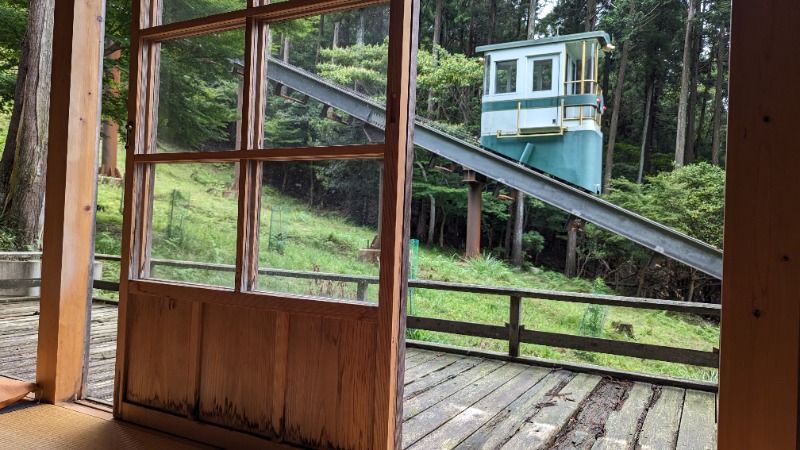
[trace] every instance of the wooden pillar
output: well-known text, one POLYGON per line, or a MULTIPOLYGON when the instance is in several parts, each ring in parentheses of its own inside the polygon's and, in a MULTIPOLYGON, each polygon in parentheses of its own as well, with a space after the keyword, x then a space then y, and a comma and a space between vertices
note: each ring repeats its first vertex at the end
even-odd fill
POLYGON ((798 362, 800 354, 800 235, 793 229, 800 221, 800 210, 797 206, 797 173, 800 168, 800 150, 797 143, 796 106, 800 100, 800 91, 790 77, 800 73, 800 59, 786 56, 797 54, 800 42, 795 26, 800 20, 800 6, 796 0, 777 0, 769 2, 733 2, 732 9, 727 174, 724 243, 719 411, 719 449, 785 449, 798 447, 798 362))
POLYGON ((97 154, 99 139, 101 88, 101 63, 104 26, 104 2, 100 0, 63 0, 55 3, 52 63, 52 90, 50 99, 49 146, 47 161, 45 219, 43 242, 43 258, 37 370, 37 382, 42 386, 42 400, 51 403, 72 399, 80 394, 84 365, 84 356, 92 274, 94 213, 97 154))
POLYGON ((485 184, 477 173, 471 170, 465 168, 463 174, 464 180, 468 185, 469 189, 468 196, 468 202, 467 225, 465 257, 470 258, 480 256, 481 209, 482 211, 482 191, 485 184))

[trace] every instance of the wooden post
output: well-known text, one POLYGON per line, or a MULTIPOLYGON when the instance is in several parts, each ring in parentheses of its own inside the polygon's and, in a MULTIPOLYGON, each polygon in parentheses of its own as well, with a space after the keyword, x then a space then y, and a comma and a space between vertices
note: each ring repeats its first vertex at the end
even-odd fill
POLYGON ((96 156, 99 143, 102 56, 104 27, 104 2, 100 0, 65 1, 55 3, 51 105, 49 120, 49 147, 47 159, 46 195, 40 320, 37 362, 37 382, 42 386, 42 400, 50 403, 79 397, 82 381, 92 273, 94 208, 96 176, 96 156))
POLYGON ((480 256, 480 233, 481 227, 482 191, 485 184, 477 173, 471 170, 465 169, 463 174, 464 180, 468 186, 468 204, 467 225, 465 257, 469 258, 480 256))
POLYGON ((518 357, 520 353, 519 351, 520 343, 520 332, 521 328, 520 323, 522 299, 520 296, 510 296, 510 319, 508 328, 509 330, 509 355, 513 357, 518 357))
POLYGON ((412 199, 406 197, 411 180, 406 178, 411 172, 413 153, 413 130, 416 92, 416 61, 419 0, 399 0, 390 2, 390 12, 387 89, 384 169, 383 176, 383 203, 381 219, 381 239, 379 305, 375 362, 375 404, 373 442, 372 448, 392 450, 401 443, 401 417, 396 417, 403 394, 403 361, 405 349, 401 345, 405 331, 405 310, 403 304, 407 297, 407 283, 403 274, 407 274, 408 234, 403 231, 408 227, 410 209, 405 202, 412 199))
POLYGON ((777 0, 770 2, 733 2, 731 30, 730 87, 724 244, 719 413, 719 449, 785 449, 798 447, 798 363, 800 355, 800 235, 792 231, 792 224, 800 223, 800 211, 797 207, 797 171, 800 166, 800 153, 797 148, 796 104, 800 101, 800 89, 780 79, 780 74, 800 73, 800 58, 785 58, 786 54, 796 54, 800 39, 794 28, 800 21, 800 8, 795 0, 777 0))
POLYGON ((356 298, 360 301, 368 301, 368 285, 367 281, 363 280, 357 282, 357 293, 356 298))

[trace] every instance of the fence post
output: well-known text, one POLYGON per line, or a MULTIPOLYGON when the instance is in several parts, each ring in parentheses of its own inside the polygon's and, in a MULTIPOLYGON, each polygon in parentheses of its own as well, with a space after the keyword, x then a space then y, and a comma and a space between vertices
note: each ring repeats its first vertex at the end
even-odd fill
POLYGON ((520 323, 522 300, 521 296, 510 296, 510 323, 508 324, 509 338, 509 355, 513 357, 519 357, 520 337, 520 323))
POLYGON ((357 282, 357 299, 361 301, 367 301, 368 299, 368 284, 366 280, 362 280, 357 282))

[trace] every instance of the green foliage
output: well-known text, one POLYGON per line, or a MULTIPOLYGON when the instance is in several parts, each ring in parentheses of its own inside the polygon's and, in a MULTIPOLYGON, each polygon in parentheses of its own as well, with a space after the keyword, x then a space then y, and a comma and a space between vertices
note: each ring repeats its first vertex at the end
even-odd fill
POLYGON ((5 0, 0 2, 0 110, 9 110, 13 102, 17 73, 17 67, 19 63, 20 51, 27 24, 27 2, 20 0, 5 0))
POLYGON ((237 95, 240 78, 233 70, 236 61, 243 59, 244 45, 243 29, 161 43, 160 81, 159 114, 158 138, 186 147, 199 148, 213 142, 228 141, 228 149, 233 145, 228 127, 237 120, 237 95))
POLYGON ((463 125, 469 133, 476 134, 479 130, 481 106, 480 101, 480 93, 483 80, 484 66, 479 58, 469 57, 460 53, 451 53, 443 48, 438 48, 437 60, 427 50, 420 50, 418 56, 418 73, 417 82, 419 92, 432 92, 434 101, 439 105, 435 119, 448 123, 463 125))
POLYGON ((723 169, 706 163, 697 163, 677 169, 671 172, 663 172, 655 176, 647 178, 647 183, 640 185, 621 179, 614 180, 611 191, 607 197, 609 201, 672 228, 715 246, 721 248, 724 216, 724 195, 725 173, 723 169))
POLYGON ((523 251, 527 254, 532 256, 536 256, 543 250, 545 241, 544 237, 537 231, 534 230, 523 233, 522 238, 522 243, 523 251))
POLYGON ((607 313, 608 307, 601 305, 588 305, 586 308, 580 324, 579 331, 581 335, 593 337, 601 337, 607 313))
POLYGON ((348 47, 342 47, 327 49, 320 49, 320 56, 325 62, 318 64, 319 75, 344 86, 348 86, 360 92, 379 100, 385 100, 386 80, 386 70, 388 63, 388 40, 380 44, 371 45, 359 44, 348 47))

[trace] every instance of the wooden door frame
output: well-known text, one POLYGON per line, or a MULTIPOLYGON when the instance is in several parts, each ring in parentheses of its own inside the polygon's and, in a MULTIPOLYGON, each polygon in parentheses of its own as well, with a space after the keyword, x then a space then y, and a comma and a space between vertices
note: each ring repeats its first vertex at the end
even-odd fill
MULTIPOLYGON (((372 0, 323 1, 303 0, 266 5, 250 0, 247 9, 175 24, 157 25, 158 7, 144 0, 134 3, 134 17, 139 17, 139 25, 133 24, 131 43, 131 85, 140 87, 131 91, 129 105, 130 129, 126 176, 126 201, 123 220, 123 248, 120 290, 119 331, 115 380, 114 412, 116 417, 217 443, 236 442, 249 446, 260 439, 152 410, 126 400, 129 341, 125 339, 130 324, 128 298, 132 295, 149 295, 164 298, 193 299, 189 362, 194 360, 193 370, 198 370, 202 304, 249 306, 296 314, 307 314, 352 320, 365 320, 376 325, 374 364, 375 382, 373 448, 391 448, 400 442, 397 411, 402 405, 403 346, 405 289, 403 261, 407 260, 408 199, 406 178, 411 172, 410 158, 413 154, 413 104, 415 79, 409 72, 414 65, 417 21, 412 18, 418 10, 418 0, 390 0, 390 9, 385 143, 375 144, 287 149, 263 149, 260 136, 263 120, 266 24, 273 22, 383 3, 372 0), (262 161, 309 159, 383 158, 383 178, 378 305, 345 303, 323 299, 271 293, 253 292, 258 260, 256 237, 261 187, 260 165, 262 161), (239 218, 237 224, 236 281, 233 290, 149 279, 149 221, 152 214, 153 172, 157 163, 236 161, 240 163, 239 218), (238 28, 246 29, 243 110, 241 123, 242 147, 233 151, 212 152, 156 153, 153 135, 157 80, 156 69, 160 42, 238 28)), ((197 390, 197 378, 188 390, 197 390)))
POLYGON ((800 5, 794 0, 777 0, 769 2, 734 1, 732 6, 726 198, 722 299, 719 398, 719 448, 773 449, 798 447, 798 363, 800 351, 800 236, 794 229, 800 221, 800 210, 797 206, 797 171, 800 167, 800 150, 797 143, 796 106, 800 100, 800 90, 791 79, 800 71, 800 60, 795 57, 800 46, 796 25, 800 20, 800 5))

